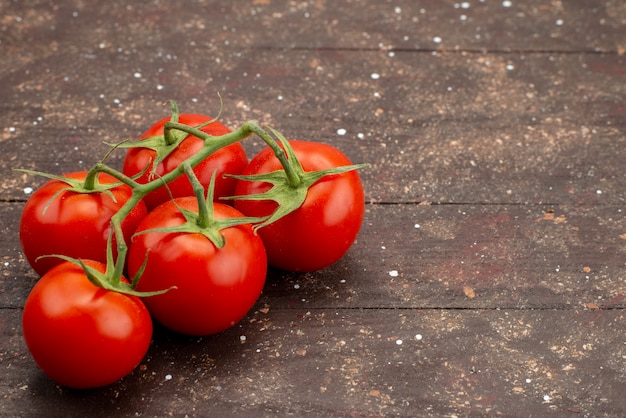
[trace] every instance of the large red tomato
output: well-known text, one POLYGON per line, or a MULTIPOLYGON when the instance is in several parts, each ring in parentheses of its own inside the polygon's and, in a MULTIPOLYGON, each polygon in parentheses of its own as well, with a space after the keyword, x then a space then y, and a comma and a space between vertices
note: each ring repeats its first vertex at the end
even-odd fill
MULTIPOLYGON (((20 227, 20 238, 22 249, 29 263, 40 276, 54 266, 60 264, 63 260, 53 257, 37 258, 44 255, 58 254, 71 257, 106 262, 106 253, 107 241, 111 232, 110 219, 122 207, 132 194, 132 188, 122 184, 112 188, 108 192, 102 191, 87 193, 69 190, 69 184, 55 179, 47 182, 33 193, 25 205, 21 216, 20 227)), ((139 223, 147 213, 145 203, 139 202, 121 224, 127 243, 139 223)), ((98 173, 98 184, 103 185, 118 183, 117 179, 107 174, 98 173)), ((82 181, 86 179, 87 171, 68 173, 64 177, 82 181)))
MULTIPOLYGON (((154 209, 140 224, 130 246, 128 270, 133 278, 147 258, 145 269, 136 287, 137 291, 145 292, 167 289, 173 286, 178 287, 162 295, 148 297, 143 300, 155 319, 169 329, 188 335, 208 335, 223 331, 239 322, 256 302, 264 286, 267 267, 266 254, 260 238, 255 235, 250 224, 231 226, 220 231, 226 244, 219 249, 203 233, 175 232, 143 232, 152 229, 178 226, 187 223, 179 208, 198 212, 198 206, 196 197, 186 197, 167 202, 154 209)), ((243 216, 230 206, 214 202, 214 215, 216 219, 235 218, 243 216)))
MULTIPOLYGON (((152 166, 157 154, 154 149, 142 147, 129 148, 124 161, 122 171, 129 176, 133 176, 145 170, 144 174, 136 180, 140 183, 146 183, 174 170, 185 160, 197 152, 205 144, 202 140, 192 135, 187 135, 175 150, 165 157, 156 167, 156 176, 151 172, 152 166)), ((208 186, 215 170, 217 174, 214 193, 215 199, 232 195, 236 184, 236 180, 222 177, 224 173, 239 174, 244 169, 248 161, 244 148, 239 142, 220 149, 208 157, 194 168, 194 172, 203 186, 208 186)), ((193 196, 192 188, 186 176, 182 176, 167 184, 173 197, 193 196)), ((166 187, 161 187, 147 195, 144 199, 149 210, 170 199, 166 187)), ((209 116, 194 114, 179 114, 179 122, 191 126, 198 126, 212 119, 209 116)), ((139 141, 156 136, 164 136, 164 124, 170 120, 169 116, 152 125, 144 134, 140 136, 139 141)), ((227 127, 217 120, 201 128, 202 131, 214 136, 219 136, 232 132, 227 127)))
MULTIPOLYGON (((32 356, 43 372, 60 385, 78 389, 99 387, 113 383, 130 373, 140 362, 148 350, 152 336, 152 322, 148 311, 139 298, 99 288, 89 281, 82 268, 70 262, 64 262, 46 273, 35 285, 25 303, 22 322, 25 341, 32 356)), ((106 271, 103 264, 84 259, 85 264, 102 272, 106 271)))
MULTIPOLYGON (((364 214, 364 194, 360 178, 356 170, 324 176, 309 188, 304 202, 299 208, 275 222, 258 230, 266 249, 270 265, 283 270, 304 272, 318 270, 330 265, 339 260, 354 242, 360 229, 364 214)), ((288 141, 305 172, 319 171, 336 167, 352 165, 349 159, 337 149, 327 144, 296 140, 288 141)), ((271 148, 265 148, 251 160, 242 175, 254 175, 272 172, 283 169, 271 148)), ((276 208, 276 203, 270 200, 235 200, 235 207, 247 216, 262 217, 270 215, 276 208)), ((241 196, 263 193, 273 187, 268 182, 239 180, 234 195, 241 196)))

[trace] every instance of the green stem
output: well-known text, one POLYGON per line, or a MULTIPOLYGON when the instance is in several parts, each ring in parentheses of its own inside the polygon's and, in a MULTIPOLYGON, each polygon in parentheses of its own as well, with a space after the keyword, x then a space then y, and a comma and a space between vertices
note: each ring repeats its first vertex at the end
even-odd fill
POLYGON ((110 175, 128 186, 132 189, 136 189, 141 185, 135 181, 121 172, 103 163, 97 163, 92 169, 98 172, 102 172, 110 175))
MULTIPOLYGON (((111 278, 111 283, 115 286, 119 285, 122 276, 123 276, 128 248, 121 226, 122 222, 127 214, 120 214, 121 210, 120 209, 111 219, 111 223, 116 240, 117 248, 117 258, 114 263, 114 272, 111 278)), ((133 192, 133 194, 123 207, 128 207, 132 210, 139 202, 141 200, 141 196, 136 196, 133 192)))
POLYGON ((84 188, 87 190, 94 190, 96 186, 99 170, 97 169, 97 165, 96 165, 89 170, 85 178, 84 183, 84 188))
MULTIPOLYGON (((164 127, 164 138, 167 145, 173 145, 176 140, 175 136, 171 133, 171 128, 167 127, 168 123, 166 123, 164 127)), ((172 115, 170 121, 174 123, 178 123, 179 119, 179 109, 177 104, 175 101, 171 101, 171 105, 172 115)))
POLYGON ((208 227, 212 215, 208 206, 213 204, 212 199, 209 203, 208 199, 205 200, 205 192, 204 188, 193 171, 192 167, 188 164, 184 163, 184 171, 192 185, 192 189, 198 202, 198 212, 197 225, 202 228, 208 227))
POLYGON ((270 135, 255 122, 250 122, 250 129, 257 135, 270 147, 281 164, 282 165, 288 180, 288 184, 293 187, 299 186, 302 180, 288 159, 285 152, 270 135))
MULTIPOLYGON (((271 135, 261 128, 256 121, 247 121, 242 127, 258 136, 270 147, 281 164, 286 174, 290 186, 296 187, 301 183, 301 179, 297 172, 289 161, 284 150, 283 150, 271 136, 271 135)), ((204 132, 196 128, 186 125, 174 122, 167 122, 165 125, 165 129, 176 129, 195 136, 206 142, 220 137, 215 137, 204 132)))

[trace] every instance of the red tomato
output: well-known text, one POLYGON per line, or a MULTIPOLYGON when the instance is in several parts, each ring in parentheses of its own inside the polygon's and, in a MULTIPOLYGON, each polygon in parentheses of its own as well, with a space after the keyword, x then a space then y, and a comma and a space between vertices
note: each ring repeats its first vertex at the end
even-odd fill
MULTIPOLYGON (((266 254, 262 243, 249 224, 245 224, 226 228, 220 231, 225 240, 225 245, 219 249, 201 233, 180 233, 148 232, 134 236, 129 251, 129 273, 133 278, 148 256, 146 267, 135 290, 145 292, 177 287, 164 294, 145 298, 144 302, 155 319, 166 327, 180 333, 199 336, 213 334, 223 331, 239 322, 256 302, 264 286, 267 267, 266 254)), ((137 232, 158 228, 177 226, 185 223, 185 219, 174 203, 187 210, 198 211, 196 197, 186 197, 167 202, 153 210, 139 225, 137 232)), ((214 215, 216 219, 242 217, 240 213, 232 207, 219 203, 214 203, 214 215)))
MULTIPOLYGON (((248 161, 244 148, 239 142, 218 150, 195 167, 194 172, 203 186, 208 187, 214 171, 217 171, 215 186, 215 199, 232 195, 237 181, 231 178, 224 178, 223 173, 238 174, 245 168, 248 161)), ((156 178, 150 172, 156 153, 153 149, 140 147, 128 148, 122 169, 123 173, 131 177, 141 172, 148 166, 148 170, 136 180, 143 184, 156 178)), ((204 142, 195 136, 189 135, 182 141, 178 147, 157 166, 156 173, 161 176, 175 169, 185 160, 202 148, 204 142)), ((189 181, 184 175, 167 184, 174 197, 192 196, 193 192, 189 181)), ((149 210, 171 199, 165 187, 161 187, 147 195, 144 199, 149 210)), ((179 114, 179 122, 191 126, 197 126, 210 120, 210 117, 196 114, 179 114)), ((170 120, 169 116, 152 125, 139 139, 140 140, 164 134, 164 124, 170 120)), ((215 121, 200 129, 213 136, 219 136, 232 132, 220 122, 215 121)))
MULTIPOLYGON (((354 170, 339 174, 335 174, 324 177, 310 187, 305 200, 301 207, 277 221, 258 230, 266 249, 270 265, 283 270, 303 272, 318 270, 330 265, 337 261, 344 255, 355 240, 360 229, 364 213, 364 193, 358 173, 354 170)), ((326 144, 296 140, 289 140, 291 145, 305 172, 318 171, 335 167, 351 165, 350 160, 336 148, 326 144)), ((251 160, 242 175, 255 175, 281 170, 282 166, 270 148, 265 148, 251 160)), ((276 203, 269 200, 236 200, 234 206, 247 216, 262 217, 269 215, 276 209, 276 203)), ((241 180, 237 186, 234 195, 248 195, 267 192, 272 186, 266 182, 241 180)))
MULTIPOLYGON (((30 353, 43 372, 60 385, 78 389, 99 387, 113 383, 130 373, 139 363, 147 352, 152 336, 152 322, 148 311, 139 298, 99 288, 88 280, 82 268, 70 262, 63 262, 44 275, 36 284, 26 300, 23 312, 23 334, 30 353)), ((106 266, 97 262, 85 260, 85 264, 103 272, 106 266)))
MULTIPOLYGON (((41 255, 62 254, 73 258, 90 259, 106 263, 106 246, 111 231, 110 219, 132 195, 132 189, 124 184, 110 189, 110 194, 105 192, 83 193, 62 190, 68 188, 68 184, 58 180, 50 180, 33 193, 25 205, 21 216, 20 227, 20 238, 22 249, 29 263, 40 276, 54 266, 63 262, 60 258, 48 257, 37 260, 41 255)), ((148 212, 142 201, 130 213, 121 224, 127 242, 141 220, 148 212)), ((100 173, 97 180, 101 184, 110 184, 119 181, 108 174, 100 173)), ((87 171, 64 174, 64 177, 81 180, 85 179, 87 171)))

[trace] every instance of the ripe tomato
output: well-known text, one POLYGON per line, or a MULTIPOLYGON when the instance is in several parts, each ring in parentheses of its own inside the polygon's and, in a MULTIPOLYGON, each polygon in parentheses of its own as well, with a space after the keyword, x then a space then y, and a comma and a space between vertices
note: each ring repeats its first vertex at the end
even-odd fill
MULTIPOLYGON (((166 202, 152 211, 140 224, 129 248, 129 274, 134 277, 148 256, 146 266, 136 287, 137 291, 145 292, 178 287, 163 294, 146 298, 144 302, 155 319, 167 328, 183 334, 200 336, 213 334, 223 331, 239 322, 256 302, 264 286, 267 267, 266 254, 260 238, 255 235, 250 224, 227 227, 219 232, 225 238, 225 245, 218 249, 204 234, 183 232, 154 232, 138 233, 152 229, 184 225, 186 220, 176 205, 186 210, 197 211, 198 206, 196 197, 185 197, 166 202)), ((214 203, 214 217, 218 219, 242 217, 240 213, 229 205, 214 203)))
MULTIPOLYGON (((110 219, 119 210, 132 194, 131 188, 122 184, 112 188, 108 192, 100 191, 89 193, 84 193, 68 190, 69 185, 62 181, 54 179, 47 182, 33 193, 25 205, 20 219, 20 238, 22 249, 29 263, 40 276, 54 266, 60 264, 62 260, 54 257, 38 258, 43 255, 59 254, 75 258, 90 259, 106 263, 106 251, 107 241, 111 232, 110 219)), ((144 203, 139 202, 121 224, 127 242, 141 220, 148 213, 144 203)), ((107 174, 98 173, 98 184, 103 185, 118 183, 117 179, 107 174)), ((87 171, 68 173, 64 177, 81 181, 85 179, 87 171)), ((114 245, 114 255, 117 250, 114 245)))
MULTIPOLYGON (((308 190, 305 201, 299 208, 277 221, 259 229, 258 233, 263 241, 267 252, 269 265, 284 270, 302 272, 318 270, 330 265, 337 261, 344 255, 355 240, 359 232, 364 214, 364 194, 360 178, 356 170, 325 176, 312 185, 308 190)), ((319 171, 335 167, 351 165, 350 160, 341 152, 328 144, 296 140, 289 141, 305 172, 319 171)), ((265 148, 252 159, 242 175, 257 175, 281 170, 282 166, 270 148, 265 148)), ((276 202, 269 200, 235 200, 235 207, 247 216, 262 217, 269 215, 276 209, 276 202)), ((235 195, 243 196, 264 193, 272 187, 268 182, 240 180, 235 190, 235 195)))
MULTIPOLYGON (((64 262, 47 272, 35 285, 25 303, 22 320, 24 337, 30 353, 43 372, 60 385, 78 389, 99 387, 113 383, 130 373, 139 363, 146 353, 152 338, 152 322, 148 311, 139 298, 99 288, 89 281, 82 268, 70 262, 64 262)), ((84 259, 85 264, 101 272, 105 272, 105 266, 101 263, 84 259)))
MULTIPOLYGON (((236 184, 236 180, 222 177, 224 173, 239 174, 244 169, 248 161, 244 148, 239 142, 218 150, 195 167, 194 172, 203 186, 208 187, 213 172, 217 171, 215 190, 215 198, 232 195, 236 184)), ((150 148, 138 147, 128 148, 122 169, 123 173, 129 176, 133 176, 148 168, 146 172, 136 180, 140 183, 146 183, 156 178, 151 171, 153 162, 156 157, 156 151, 150 148)), ((159 163, 156 168, 156 175, 161 176, 175 169, 186 159, 198 151, 204 144, 203 140, 188 134, 179 146, 159 163)), ((174 197, 192 196, 193 192, 189 181, 184 175, 167 184, 174 197)), ((165 187, 161 187, 147 195, 144 199, 149 210, 171 199, 165 187)), ((196 114, 179 114, 179 122, 191 126, 197 126, 210 120, 210 117, 196 114)), ((152 125, 140 138, 139 141, 164 134, 164 124, 170 120, 169 116, 152 125)), ((217 120, 200 129, 204 132, 214 136, 220 136, 232 131, 217 120)))

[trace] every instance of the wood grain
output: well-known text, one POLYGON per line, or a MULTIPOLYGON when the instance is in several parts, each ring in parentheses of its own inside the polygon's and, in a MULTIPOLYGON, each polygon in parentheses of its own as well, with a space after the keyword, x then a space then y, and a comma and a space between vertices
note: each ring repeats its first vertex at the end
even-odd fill
MULTIPOLYGON (((0 114, 0 258, 0 367, 0 415, 127 416, 296 416, 300 417, 527 416, 613 417, 626 415, 626 323, 624 313, 626 301, 626 62, 626 8, 621 1, 334 1, 281 2, 274 0, 169 2, 107 1, 94 4, 70 0, 57 4, 36 0, 0 3, 0 114), (106 144, 134 138, 169 111, 166 100, 176 100, 184 112, 218 113, 219 94, 224 102, 222 120, 233 128, 251 118, 276 128, 289 137, 327 142, 343 150, 355 163, 368 162, 372 166, 361 172, 367 200, 364 225, 355 245, 339 263, 315 273, 295 274, 270 270, 263 295, 244 321, 222 334, 198 339, 179 336, 157 327, 152 347, 136 372, 115 384, 95 391, 72 391, 54 385, 34 364, 23 341, 20 322, 23 303, 37 278, 21 253, 18 232, 21 207, 43 180, 12 171, 19 167, 59 173, 88 168, 108 151, 106 144)), ((261 148, 261 141, 251 138, 243 143, 250 156, 261 148)), ((108 162, 119 167, 124 154, 115 152, 108 162)))

